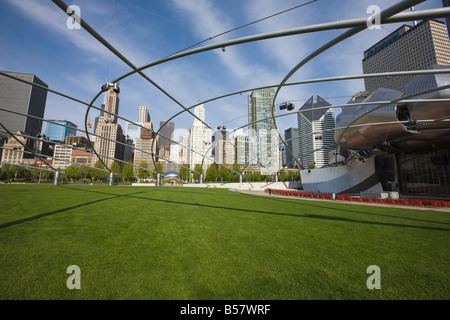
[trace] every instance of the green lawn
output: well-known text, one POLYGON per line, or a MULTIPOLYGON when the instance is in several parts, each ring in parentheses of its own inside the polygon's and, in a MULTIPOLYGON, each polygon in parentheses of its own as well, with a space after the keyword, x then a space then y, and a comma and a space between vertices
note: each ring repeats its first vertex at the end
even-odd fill
POLYGON ((444 212, 391 208, 247 195, 222 189, 86 186, 18 185, 0 185, 0 299, 268 299, 281 300, 314 299, 450 299, 450 213, 444 212), (378 265, 381 271, 381 290, 369 290, 365 284, 369 275, 365 272, 370 265, 378 265), (81 290, 69 290, 65 283, 70 275, 65 271, 69 265, 78 265, 81 271, 81 290))

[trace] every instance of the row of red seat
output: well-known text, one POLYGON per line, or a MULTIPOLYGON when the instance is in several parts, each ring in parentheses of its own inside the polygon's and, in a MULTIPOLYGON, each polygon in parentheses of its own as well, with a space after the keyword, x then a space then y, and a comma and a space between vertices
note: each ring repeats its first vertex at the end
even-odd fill
MULTIPOLYGON (((374 198, 362 198, 358 196, 345 195, 341 194, 335 194, 335 200, 339 200, 357 202, 362 202, 383 204, 402 205, 411 206, 434 207, 439 207, 450 208, 450 201, 446 200, 431 199, 411 198, 388 199, 374 198)), ((286 196, 291 196, 308 198, 328 200, 333 200, 333 194, 325 193, 320 194, 308 192, 293 190, 265 189, 265 192, 270 194, 286 196)))

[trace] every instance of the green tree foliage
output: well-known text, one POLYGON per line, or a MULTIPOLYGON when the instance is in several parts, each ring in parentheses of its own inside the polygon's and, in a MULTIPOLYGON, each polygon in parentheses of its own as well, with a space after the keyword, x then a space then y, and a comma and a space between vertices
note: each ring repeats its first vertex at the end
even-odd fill
POLYGON ((239 174, 237 174, 237 173, 241 173, 241 169, 240 165, 235 162, 232 167, 232 169, 236 172, 238 172, 236 173, 233 172, 232 171, 233 177, 233 181, 238 182, 239 182, 239 174))
MULTIPOLYGON (((96 170, 95 169, 91 171, 91 178, 94 180, 104 180, 108 177, 108 173, 104 171, 96 170)), ((99 160, 94 164, 94 168, 96 168, 104 170, 105 168, 105 167, 101 161, 99 160)))
POLYGON ((17 166, 13 165, 11 168, 11 170, 13 174, 13 179, 16 180, 29 180, 31 177, 31 172, 26 168, 21 166, 17 166))
POLYGON ((54 172, 47 170, 42 170, 38 169, 38 164, 33 164, 28 167, 17 166, 11 165, 3 165, 0 169, 0 180, 7 182, 15 180, 29 181, 30 180, 39 180, 40 176, 41 181, 52 180, 54 179, 54 172))
POLYGON ((301 178, 300 171, 297 170, 294 174, 293 177, 293 181, 301 181, 301 178))
POLYGON ((245 181, 258 182, 262 181, 262 177, 260 172, 250 172, 245 175, 245 181))
POLYGON ((179 174, 179 178, 184 181, 188 181, 190 176, 189 164, 183 164, 183 167, 180 167, 179 174))
POLYGON ((3 165, 0 172, 1 172, 1 176, 3 180, 8 180, 6 181, 12 180, 14 179, 14 175, 13 166, 11 165, 3 165))
POLYGON ((163 178, 164 172, 163 164, 161 162, 157 162, 156 165, 156 170, 153 171, 156 171, 151 173, 151 174, 154 180, 155 178, 155 181, 157 177, 157 173, 160 173, 161 175, 161 179, 163 178))
POLYGON ((122 171, 121 175, 122 179, 128 182, 134 180, 135 176, 134 175, 134 169, 131 163, 126 163, 123 168, 122 171))
POLYGON ((64 170, 65 174, 65 178, 68 180, 73 181, 79 179, 79 177, 78 166, 72 165, 70 165, 64 170))
POLYGON ((89 174, 90 174, 89 168, 88 168, 84 166, 79 166, 78 169, 78 178, 84 181, 85 180, 89 178, 89 174))
POLYGON ((230 181, 233 179, 233 175, 231 171, 227 168, 225 164, 224 165, 219 167, 219 171, 218 173, 220 181, 225 182, 230 181))
POLYGON ((114 161, 111 166, 110 170, 115 174, 114 176, 114 180, 116 181, 120 179, 122 170, 121 164, 119 162, 115 161, 114 161))
POLYGON ((35 168, 38 168, 38 164, 34 163, 33 165, 32 163, 28 169, 30 172, 30 178, 34 180, 38 180, 40 175, 40 171, 43 171, 35 168))
POLYGON ((121 165, 119 162, 115 161, 112 164, 110 169, 112 172, 117 174, 120 175, 122 170, 121 165))
POLYGON ((282 170, 279 174, 279 181, 283 182, 288 181, 289 177, 289 175, 287 171, 286 170, 282 170))
POLYGON ((214 163, 212 163, 208 168, 206 171, 205 178, 206 181, 217 181, 218 175, 217 169, 216 168, 216 164, 214 163))
POLYGON ((41 179, 48 180, 53 180, 55 176, 55 172, 53 171, 42 171, 41 175, 41 179))
POLYGON ((144 169, 148 169, 148 163, 144 162, 141 162, 139 166, 140 168, 138 170, 137 175, 139 179, 148 179, 150 176, 150 171, 144 169))
POLYGON ((196 164, 194 167, 194 171, 196 171, 196 173, 193 173, 193 179, 197 181, 198 179, 199 181, 200 177, 199 173, 202 174, 203 174, 203 171, 200 164, 196 164))

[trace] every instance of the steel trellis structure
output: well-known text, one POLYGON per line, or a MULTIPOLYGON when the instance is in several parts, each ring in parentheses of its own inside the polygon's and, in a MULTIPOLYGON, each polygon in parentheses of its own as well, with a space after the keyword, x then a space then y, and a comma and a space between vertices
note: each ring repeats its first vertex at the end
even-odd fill
MULTIPOLYGON (((81 26, 129 66, 134 70, 111 82, 117 82, 124 79, 132 74, 137 73, 166 95, 184 110, 177 114, 165 123, 164 125, 181 113, 187 112, 199 120, 212 131, 216 131, 206 123, 194 115, 190 110, 199 104, 187 108, 160 87, 144 74, 143 70, 165 62, 190 55, 215 49, 250 42, 305 33, 322 31, 334 29, 340 29, 353 28, 351 29, 314 52, 295 67, 283 80, 279 85, 265 86, 259 88, 277 87, 272 109, 273 110, 277 96, 282 87, 290 85, 297 85, 306 83, 347 80, 368 77, 373 77, 390 75, 397 76, 415 74, 448 73, 450 70, 442 70, 389 73, 358 76, 337 77, 321 79, 317 79, 288 83, 287 80, 299 69, 306 63, 332 46, 350 37, 366 28, 367 18, 344 20, 328 23, 303 27, 240 38, 181 52, 156 61, 139 68, 135 66, 115 49, 86 23, 78 16, 81 26)), ((393 23, 414 20, 420 18, 441 17, 450 14, 450 9, 436 9, 412 12, 410 13, 396 13, 424 1, 422 0, 414 0, 412 1, 403 1, 382 12, 382 23, 393 23)), ((96 100, 103 92, 103 90, 94 97, 90 104, 85 103, 81 101, 61 94, 63 96, 88 106, 85 119, 88 117, 88 113, 91 108, 101 109, 93 106, 96 100)), ((55 4, 67 13, 68 6, 62 1, 58 0, 52 0, 55 4)), ((208 102, 236 94, 253 90, 255 89, 249 89, 206 100, 208 102)), ((76 130, 86 133, 89 143, 93 146, 88 136, 91 134, 87 128, 87 120, 85 122, 85 130, 76 130)), ((152 130, 157 136, 164 137, 158 133, 161 129, 156 132, 152 130)), ((289 114, 275 116, 273 113, 271 119, 289 114)), ((152 157, 155 163, 155 153, 150 153, 152 157)), ((119 118, 132 123, 132 122, 115 114, 119 118)), ((93 152, 101 159, 93 147, 93 152)), ((166 138, 172 142, 179 144, 179 143, 166 138)), ((188 169, 192 172, 198 173, 189 168, 188 169)), ((104 137, 99 136, 100 138, 110 140, 104 137)), ((202 155, 204 160, 207 154, 202 155)), ((285 143, 280 134, 281 141, 285 143)), ((398 102, 391 101, 389 104, 398 102)), ((105 164, 105 168, 110 170, 105 164)), ((106 110, 101 110, 107 113, 106 110)), ((349 106, 345 105, 340 107, 349 106)))

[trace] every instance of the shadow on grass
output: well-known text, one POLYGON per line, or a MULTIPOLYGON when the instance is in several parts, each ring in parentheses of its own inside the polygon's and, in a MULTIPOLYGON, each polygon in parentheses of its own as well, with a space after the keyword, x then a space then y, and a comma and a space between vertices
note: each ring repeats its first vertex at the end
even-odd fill
MULTIPOLYGON (((274 201, 279 201, 285 203, 293 204, 303 206, 308 206, 316 208, 321 208, 331 210, 341 211, 343 208, 337 208, 330 206, 323 206, 319 205, 320 201, 304 199, 285 199, 274 197, 268 197, 274 201), (312 205, 311 202, 317 203, 312 205), (301 204, 298 200, 302 201, 301 204)), ((363 214, 370 215, 385 217, 402 219, 420 222, 434 223, 439 224, 450 225, 450 223, 421 219, 414 218, 401 216, 376 213, 363 211, 358 211, 345 209, 345 211, 353 213, 363 214)), ((327 202, 331 204, 346 205, 351 205, 353 204, 333 202, 327 202)), ((408 210, 414 210, 414 208, 401 208, 408 210)), ((253 195, 247 194, 241 193, 248 196, 255 196, 253 195)), ((374 206, 366 205, 369 207, 376 207, 376 205, 374 206)), ((395 207, 389 207, 389 209, 395 209, 395 207)), ((377 207, 380 208, 385 208, 383 207, 377 207)))
MULTIPOLYGON (((220 188, 212 188, 192 187, 172 186, 163 186, 159 187, 150 187, 156 190, 163 190, 164 192, 177 193, 184 193, 182 194, 188 193, 200 195, 201 194, 205 194, 204 191, 206 190, 210 191, 217 190, 226 190, 228 189, 220 188)), ((224 197, 232 197, 235 195, 226 193, 223 193, 219 196, 224 197)))
MULTIPOLYGON (((118 198, 126 196, 141 193, 143 192, 134 192, 136 193, 132 193, 125 195, 116 195, 112 197, 106 198, 84 203, 82 204, 69 207, 45 213, 40 214, 33 216, 6 223, 0 225, 0 230, 3 229, 16 225, 36 220, 70 210, 75 209, 93 204, 101 202, 118 198)), ((111 195, 113 194, 108 194, 111 195)))
MULTIPOLYGON (((252 210, 240 208, 226 207, 208 204, 192 203, 170 200, 165 199, 165 200, 146 197, 135 196, 132 194, 127 194, 122 196, 124 197, 141 200, 169 203, 216 209, 223 210, 229 210, 238 211, 246 213, 256 213, 261 214, 283 216, 299 218, 322 219, 322 220, 337 221, 366 224, 370 225, 391 226, 395 227, 412 228, 440 231, 450 231, 450 229, 434 227, 411 225, 382 222, 365 221, 340 217, 322 215, 312 214, 300 214, 302 215, 280 212, 275 212, 256 210, 252 210)), ((73 190, 84 192, 89 192, 98 193, 104 195, 112 195, 112 194, 105 192, 90 190, 85 190, 68 187, 63 187, 73 190)), ((327 209, 338 210, 340 209, 319 206, 315 206, 311 204, 302 204, 305 206, 310 206, 316 208, 318 207, 327 209)), ((346 211, 365 214, 373 214, 360 211, 346 210, 346 211)), ((422 222, 429 222, 438 223, 432 221, 420 220, 422 222)), ((273 200, 275 198, 267 198, 273 200)), ((393 216, 391 216, 397 218, 399 217, 393 216)))

